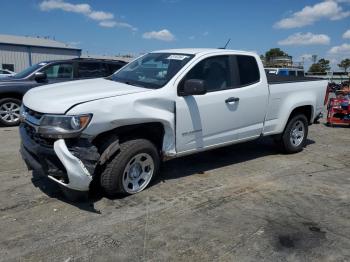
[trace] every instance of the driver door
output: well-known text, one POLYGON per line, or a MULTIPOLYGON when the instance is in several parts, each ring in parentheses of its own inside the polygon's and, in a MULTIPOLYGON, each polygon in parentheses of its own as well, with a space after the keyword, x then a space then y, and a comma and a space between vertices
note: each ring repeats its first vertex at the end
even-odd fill
POLYGON ((259 69, 254 57, 250 56, 236 56, 222 55, 207 58, 201 61, 190 70, 178 86, 178 91, 182 89, 185 81, 189 79, 197 79, 204 80, 207 89, 207 93, 203 95, 196 95, 178 96, 176 103, 176 149, 178 153, 181 153, 194 150, 196 151, 218 145, 231 143, 238 140, 257 137, 261 134, 267 105, 268 93, 267 85, 260 80, 259 69), (241 66, 241 71, 237 70, 241 66))

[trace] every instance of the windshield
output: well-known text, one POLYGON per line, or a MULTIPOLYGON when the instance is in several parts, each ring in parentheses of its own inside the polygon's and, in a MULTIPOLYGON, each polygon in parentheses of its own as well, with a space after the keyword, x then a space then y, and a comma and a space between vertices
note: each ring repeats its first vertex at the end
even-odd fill
POLYGON ((110 79, 115 81, 143 87, 148 88, 160 88, 167 84, 172 77, 186 64, 195 56, 187 54, 163 53, 149 53, 142 57, 129 64, 123 68, 119 71, 112 75, 110 79))
POLYGON ((21 79, 26 77, 28 76, 38 69, 47 64, 48 63, 38 63, 40 64, 36 64, 29 67, 13 76, 13 78, 17 79, 21 79))

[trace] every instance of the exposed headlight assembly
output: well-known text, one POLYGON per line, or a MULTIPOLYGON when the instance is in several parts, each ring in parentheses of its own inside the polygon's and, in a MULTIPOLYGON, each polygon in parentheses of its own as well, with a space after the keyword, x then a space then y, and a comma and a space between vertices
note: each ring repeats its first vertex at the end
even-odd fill
POLYGON ((71 138, 79 136, 81 133, 87 126, 90 122, 93 114, 85 114, 83 115, 70 116, 68 115, 44 115, 40 121, 40 125, 38 129, 38 133, 44 137, 51 138, 71 138))

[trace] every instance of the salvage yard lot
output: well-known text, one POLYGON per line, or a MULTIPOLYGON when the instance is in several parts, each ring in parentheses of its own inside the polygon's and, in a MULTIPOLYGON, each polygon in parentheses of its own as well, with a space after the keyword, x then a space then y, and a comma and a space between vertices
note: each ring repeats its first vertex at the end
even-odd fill
POLYGON ((350 128, 332 128, 319 124, 310 127, 308 145, 303 152, 293 155, 281 155, 272 141, 268 138, 169 161, 163 165, 160 178, 148 189, 136 195, 123 198, 109 199, 94 193, 90 202, 77 204, 66 202, 55 184, 46 179, 27 171, 19 155, 19 139, 17 128, 0 128, 0 260, 7 261, 140 261, 184 261, 188 260, 203 261, 350 261, 350 128))

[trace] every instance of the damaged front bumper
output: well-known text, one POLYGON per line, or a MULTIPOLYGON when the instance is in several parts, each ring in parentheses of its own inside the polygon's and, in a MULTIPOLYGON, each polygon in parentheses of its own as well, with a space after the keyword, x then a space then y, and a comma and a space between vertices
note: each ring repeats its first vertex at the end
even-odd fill
POLYGON ((78 191, 88 191, 91 182, 93 178, 94 172, 100 156, 97 150, 98 149, 86 140, 88 139, 73 139, 67 140, 61 139, 54 141, 50 144, 46 143, 42 144, 42 138, 38 138, 38 134, 34 134, 30 132, 30 128, 23 124, 20 125, 20 133, 22 141, 20 152, 29 170, 35 170, 47 175, 50 179, 67 188, 78 191))

